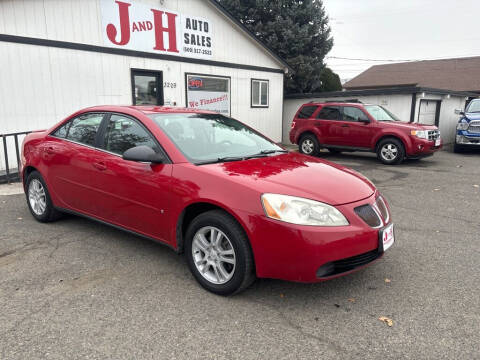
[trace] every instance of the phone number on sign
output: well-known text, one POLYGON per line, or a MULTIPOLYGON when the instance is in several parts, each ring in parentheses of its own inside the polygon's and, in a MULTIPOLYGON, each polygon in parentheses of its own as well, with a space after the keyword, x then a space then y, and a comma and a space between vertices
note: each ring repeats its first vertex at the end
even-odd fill
POLYGON ((188 52, 196 54, 211 55, 212 55, 212 51, 211 50, 201 49, 197 49, 190 47, 185 47, 183 48, 184 52, 188 52))

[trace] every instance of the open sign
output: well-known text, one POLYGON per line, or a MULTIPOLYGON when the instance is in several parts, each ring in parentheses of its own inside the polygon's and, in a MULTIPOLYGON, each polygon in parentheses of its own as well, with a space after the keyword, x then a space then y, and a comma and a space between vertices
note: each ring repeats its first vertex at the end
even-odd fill
POLYGON ((203 85, 203 80, 200 78, 190 78, 188 82, 188 88, 191 89, 198 89, 202 87, 203 85))

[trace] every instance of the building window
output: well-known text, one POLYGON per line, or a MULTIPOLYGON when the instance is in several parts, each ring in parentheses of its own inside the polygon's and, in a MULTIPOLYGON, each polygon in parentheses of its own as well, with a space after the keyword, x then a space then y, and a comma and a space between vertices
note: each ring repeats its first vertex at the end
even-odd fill
POLYGON ((204 110, 214 111, 226 116, 230 116, 231 112, 230 89, 230 77, 200 74, 193 74, 185 73, 186 89, 186 106, 189 108, 204 110))
POLYGON ((162 72, 138 69, 131 69, 132 91, 132 101, 133 105, 164 105, 163 94, 163 79, 162 72))
POLYGON ((265 107, 265 108, 269 107, 269 81, 267 80, 251 79, 251 107, 265 107))

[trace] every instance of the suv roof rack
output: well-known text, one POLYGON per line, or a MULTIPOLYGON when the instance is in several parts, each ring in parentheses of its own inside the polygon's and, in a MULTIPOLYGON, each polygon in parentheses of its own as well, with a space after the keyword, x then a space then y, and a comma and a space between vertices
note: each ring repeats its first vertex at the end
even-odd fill
POLYGON ((344 100, 328 100, 324 102, 326 103, 363 103, 358 99, 348 99, 344 100))

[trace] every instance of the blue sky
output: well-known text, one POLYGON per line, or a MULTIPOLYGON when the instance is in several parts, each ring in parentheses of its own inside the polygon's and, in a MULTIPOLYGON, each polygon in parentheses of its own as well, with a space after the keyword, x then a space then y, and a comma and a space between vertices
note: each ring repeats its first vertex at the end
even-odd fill
MULTIPOLYGON (((480 55, 480 0, 352 0, 324 0, 324 5, 329 16, 335 44, 328 56, 364 59, 391 59, 395 60, 448 58, 480 55)), ((344 79, 350 79, 373 65, 385 62, 358 60, 354 61, 328 58, 325 62, 344 79)))

